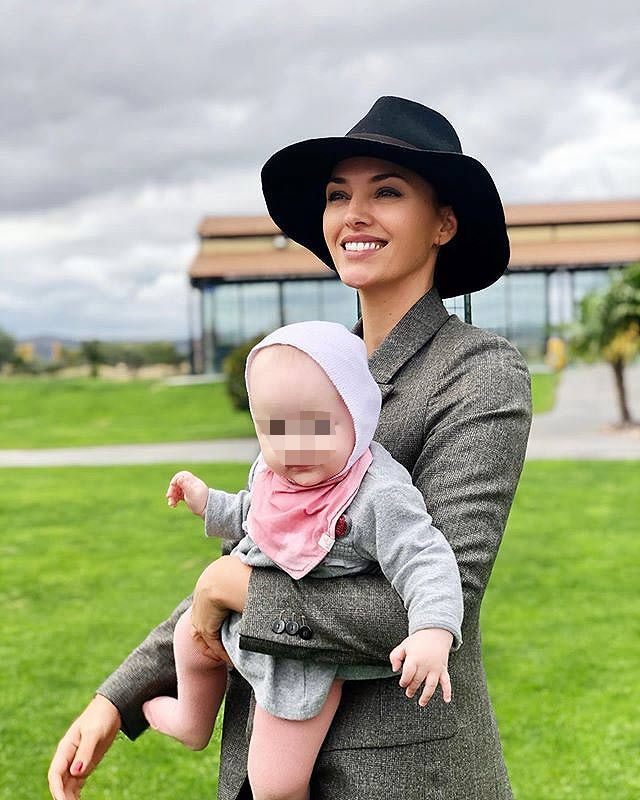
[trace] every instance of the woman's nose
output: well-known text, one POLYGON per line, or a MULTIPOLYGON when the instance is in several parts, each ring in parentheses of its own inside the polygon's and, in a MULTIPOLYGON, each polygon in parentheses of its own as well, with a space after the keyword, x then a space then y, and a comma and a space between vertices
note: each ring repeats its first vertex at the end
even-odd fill
POLYGON ((371 217, 370 210, 367 203, 365 201, 353 196, 350 201, 345 214, 345 223, 353 227, 356 227, 360 225, 367 225, 371 223, 371 217))

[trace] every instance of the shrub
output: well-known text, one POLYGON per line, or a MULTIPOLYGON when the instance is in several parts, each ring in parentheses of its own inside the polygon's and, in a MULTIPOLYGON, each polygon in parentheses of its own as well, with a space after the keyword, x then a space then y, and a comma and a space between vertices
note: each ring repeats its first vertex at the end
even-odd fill
POLYGON ((233 348, 224 359, 222 363, 223 372, 226 377, 226 384, 227 390, 234 408, 241 410, 249 410, 249 403, 246 389, 244 372, 246 364, 246 360, 250 351, 257 343, 263 339, 266 334, 261 334, 233 348))

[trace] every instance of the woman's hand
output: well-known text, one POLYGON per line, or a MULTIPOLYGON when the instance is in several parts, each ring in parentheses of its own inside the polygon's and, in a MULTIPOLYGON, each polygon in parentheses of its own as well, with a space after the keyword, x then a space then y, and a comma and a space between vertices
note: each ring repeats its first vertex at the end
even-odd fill
POLYGON ((202 480, 188 471, 181 471, 176 474, 172 478, 166 493, 167 502, 170 507, 176 507, 181 500, 184 500, 187 506, 192 513, 202 517, 205 510, 208 498, 208 488, 202 480))
POLYGON ((437 685, 441 685, 444 702, 450 703, 451 697, 451 685, 447 667, 448 663, 448 655, 453 639, 452 635, 448 630, 437 628, 431 628, 416 631, 392 650, 389 656, 393 670, 397 671, 403 667, 399 685, 406 689, 405 695, 411 699, 424 682, 424 688, 418 702, 420 706, 426 706, 433 694, 437 685))
POLYGON ((111 745, 121 727, 121 719, 117 708, 106 698, 100 695, 96 695, 81 714, 72 724, 58 744, 48 772, 48 782, 51 795, 56 800, 77 800, 80 796, 80 792, 87 778, 103 757, 111 745))
POLYGON ((222 556, 206 568, 198 580, 193 595, 191 616, 194 633, 194 639, 204 654, 212 658, 232 664, 220 640, 220 629, 225 618, 230 610, 242 613, 245 607, 251 568, 235 556, 222 556))

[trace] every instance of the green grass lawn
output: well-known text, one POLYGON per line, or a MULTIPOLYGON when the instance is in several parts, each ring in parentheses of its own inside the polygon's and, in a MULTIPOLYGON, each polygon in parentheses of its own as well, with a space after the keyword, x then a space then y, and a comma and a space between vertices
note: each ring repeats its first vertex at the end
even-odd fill
POLYGON ((223 383, 185 386, 168 386, 158 382, 136 381, 121 383, 96 379, 13 378, 0 380, 0 448, 35 448, 198 440, 255 435, 249 413, 234 411, 223 383))
MULTIPOLYGON (((555 800, 561 798, 635 800, 640 794, 640 776, 636 767, 640 727, 637 711, 637 666, 640 661, 637 511, 638 463, 532 462, 527 464, 483 610, 483 636, 489 682, 517 800, 555 800)), ((0 799, 46 799, 46 768, 57 740, 105 674, 189 591, 201 569, 217 553, 216 543, 202 537, 201 524, 183 508, 171 512, 163 502, 165 486, 176 466, 0 470, 5 501, 0 510, 3 631, 0 657, 0 799)), ((84 800, 125 800, 215 797, 217 737, 204 753, 193 753, 157 734, 147 733, 134 744, 120 738, 83 793, 84 800)), ((212 484, 232 491, 244 485, 247 466, 198 466, 196 471, 212 484)))
MULTIPOLYGON (((204 537, 201 522, 184 508, 168 510, 163 495, 174 467, 155 466, 146 468, 73 468, 0 471, 5 500, 0 511, 0 550, 3 633, 0 650, 0 798, 49 798, 45 777, 48 762, 57 739, 89 699, 98 683, 192 588, 203 567, 219 553, 218 542, 204 537)), ((193 753, 163 736, 146 735, 134 745, 124 738, 118 740, 93 783, 83 793, 83 798, 135 800, 142 798, 215 797, 216 741, 204 753, 193 753)), ((245 485, 247 466, 235 465, 198 466, 198 473, 218 487, 233 490, 245 485)))
MULTIPOLYGON (((167 386, 161 383, 142 381, 123 383, 86 379, 13 378, 0 380, 0 448, 38 448, 201 440, 255 435, 249 413, 234 411, 223 384, 210 384, 186 386, 167 386)), ((556 376, 549 374, 535 374, 532 378, 534 411, 539 412, 549 410, 553 404, 556 376)))
POLYGON ((534 373, 532 376, 532 404, 534 413, 544 413, 549 411, 553 408, 555 401, 555 395, 560 377, 559 373, 534 373))
POLYGON ((631 800, 640 797, 640 773, 637 768, 640 722, 638 718, 638 665, 640 661, 640 625, 638 509, 639 462, 529 462, 526 466, 483 610, 484 647, 491 694, 494 701, 517 800, 558 800, 562 798, 631 800))

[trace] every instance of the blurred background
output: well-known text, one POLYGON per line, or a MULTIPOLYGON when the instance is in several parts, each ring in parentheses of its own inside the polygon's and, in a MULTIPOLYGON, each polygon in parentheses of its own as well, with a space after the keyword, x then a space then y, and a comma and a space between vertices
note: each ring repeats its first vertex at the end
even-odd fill
MULTIPOLYGON (((443 112, 460 134, 463 150, 487 166, 504 201, 512 248, 510 270, 496 285, 472 297, 472 322, 509 338, 526 356, 532 372, 535 414, 528 459, 483 612, 487 669, 516 798, 637 798, 640 786, 635 763, 640 727, 635 715, 638 653, 637 536, 640 441, 640 75, 638 10, 630 0, 541 2, 527 6, 493 2, 296 3, 115 0, 107 4, 0 0, 0 168, 0 483, 3 489, 0 595, 5 609, 0 657, 0 798, 47 797, 45 770, 57 740, 108 671, 184 596, 217 549, 183 513, 165 511, 163 494, 172 471, 192 465, 210 484, 237 491, 257 448, 238 377, 250 342, 281 324, 318 317, 353 325, 357 317, 356 295, 308 253, 285 238, 267 217, 259 182, 259 169, 272 152, 300 138, 344 134, 385 93, 411 98, 443 112)), ((85 798, 168 797, 196 791, 214 797, 218 739, 198 755, 149 733, 134 745, 120 739, 85 790, 85 798)), ((462 297, 447 304, 463 317, 462 297)))

